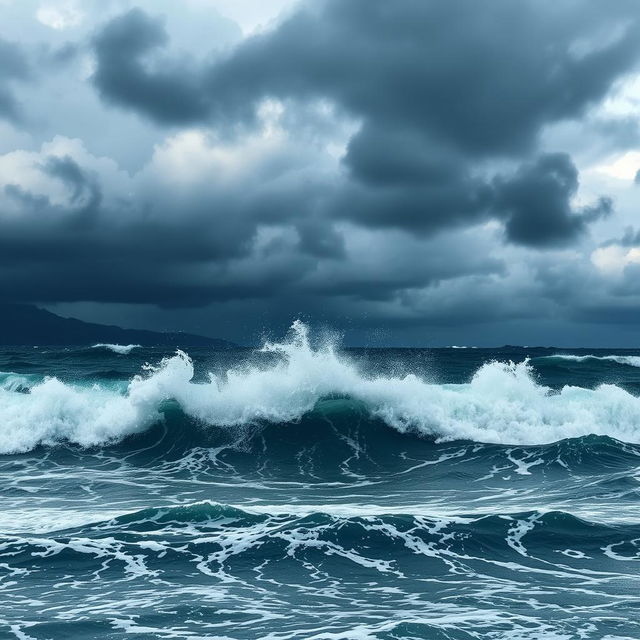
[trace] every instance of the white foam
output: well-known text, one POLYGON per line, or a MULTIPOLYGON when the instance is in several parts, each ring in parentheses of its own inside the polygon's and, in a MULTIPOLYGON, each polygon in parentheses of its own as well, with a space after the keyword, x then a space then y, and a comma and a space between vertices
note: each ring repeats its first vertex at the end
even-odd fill
POLYGON ((612 355, 598 356, 590 354, 584 355, 556 354, 558 355, 544 356, 540 359, 558 359, 577 362, 583 362, 592 360, 601 361, 609 361, 634 367, 640 367, 640 356, 630 356, 612 355))
POLYGON ((187 415, 213 426, 240 427, 263 421, 283 423, 294 422, 313 409, 319 400, 330 395, 347 396, 362 403, 370 412, 401 432, 411 431, 445 440, 463 439, 504 444, 537 444, 590 434, 606 435, 629 442, 640 442, 640 399, 613 385, 603 385, 594 390, 568 386, 557 393, 537 383, 527 360, 518 364, 495 362, 484 364, 467 384, 437 385, 411 374, 403 377, 368 376, 328 345, 315 349, 311 347, 306 326, 296 321, 287 342, 265 344, 263 350, 279 356, 271 367, 247 367, 229 370, 224 380, 211 375, 208 383, 193 383, 194 368, 187 354, 180 352, 150 370, 146 377, 136 376, 124 392, 100 387, 81 388, 50 379, 34 386, 29 394, 18 394, 0 389, 0 451, 10 453, 67 440, 85 446, 99 445, 145 429, 160 417, 158 409, 163 400, 175 399, 187 415))
POLYGON ((103 348, 118 354, 125 355, 130 354, 133 349, 142 347, 137 344, 122 345, 118 344, 99 343, 92 346, 92 348, 103 348))
POLYGON ((126 435, 145 428, 157 418, 156 405, 146 406, 130 394, 122 395, 96 387, 90 388, 73 387, 51 377, 30 389, 30 394, 20 394, 0 389, 0 452, 11 453, 31 450, 39 444, 52 445, 65 439, 83 446, 98 445, 121 438, 126 435))

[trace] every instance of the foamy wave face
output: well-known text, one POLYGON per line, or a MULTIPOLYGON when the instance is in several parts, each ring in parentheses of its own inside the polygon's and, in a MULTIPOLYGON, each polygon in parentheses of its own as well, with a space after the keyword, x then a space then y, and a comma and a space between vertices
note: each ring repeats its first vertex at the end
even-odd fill
POLYGON ((194 371, 190 358, 182 351, 149 370, 146 376, 135 376, 124 393, 98 387, 86 388, 71 386, 49 378, 23 395, 0 389, 0 451, 7 453, 29 450, 40 444, 68 441, 85 446, 102 445, 145 429, 162 417, 158 410, 163 400, 174 399, 187 415, 208 425, 231 428, 264 423, 291 423, 313 409, 320 399, 333 395, 347 396, 363 404, 370 413, 402 432, 413 432, 443 440, 468 439, 476 441, 509 444, 538 444, 591 434, 606 435, 629 442, 640 442, 640 399, 613 385, 603 385, 594 390, 567 386, 557 393, 537 383, 528 362, 483 364, 468 384, 436 385, 411 374, 403 377, 368 376, 337 353, 331 344, 315 349, 310 346, 307 327, 297 321, 287 342, 265 344, 263 350, 280 356, 270 368, 249 367, 229 370, 224 379, 210 375, 209 383, 192 383, 194 371))
POLYGON ((155 406, 145 406, 129 394, 125 396, 97 388, 75 388, 52 377, 33 387, 27 395, 0 389, 0 453, 14 453, 28 451, 40 444, 53 445, 62 441, 67 441, 89 447, 117 440, 149 426, 158 416, 155 406))
POLYGON ((3 390, 17 392, 25 392, 36 383, 42 380, 41 376, 25 374, 17 374, 10 372, 0 372, 0 390, 3 390))
POLYGON ((104 343, 99 343, 92 346, 92 348, 97 349, 102 348, 113 352, 118 354, 125 355, 130 354, 133 349, 140 348, 141 345, 135 344, 124 345, 104 343))
POLYGON ((640 356, 630 356, 614 355, 598 356, 589 354, 583 355, 558 354, 558 355, 545 356, 541 359, 553 359, 570 361, 575 362, 600 361, 609 362, 613 362, 624 365, 636 367, 640 367, 640 356))

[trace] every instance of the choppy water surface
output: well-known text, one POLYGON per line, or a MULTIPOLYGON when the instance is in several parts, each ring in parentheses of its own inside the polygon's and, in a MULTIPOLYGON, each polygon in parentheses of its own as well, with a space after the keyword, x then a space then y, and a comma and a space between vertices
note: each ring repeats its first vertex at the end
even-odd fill
POLYGON ((298 323, 287 340, 253 351, 173 353, 127 345, 0 350, 0 637, 27 639, 91 638, 292 639, 390 638, 638 639, 640 625, 640 351, 524 349, 346 350, 315 344, 298 323))

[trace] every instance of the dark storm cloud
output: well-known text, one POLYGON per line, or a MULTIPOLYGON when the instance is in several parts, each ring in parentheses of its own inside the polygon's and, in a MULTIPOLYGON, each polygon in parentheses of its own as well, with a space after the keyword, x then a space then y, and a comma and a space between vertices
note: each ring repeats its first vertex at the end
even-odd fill
POLYGON ((578 172, 568 153, 543 154, 531 162, 524 162, 513 175, 499 175, 490 182, 472 175, 463 159, 436 150, 431 157, 428 148, 412 149, 409 144, 394 147, 388 134, 376 149, 368 135, 361 137, 362 130, 352 141, 344 163, 351 167, 354 181, 335 202, 334 216, 356 220, 362 225, 399 227, 423 234, 447 227, 465 226, 492 218, 502 220, 505 225, 505 239, 514 244, 538 248, 568 245, 586 232, 590 223, 611 214, 614 205, 609 197, 600 197, 593 205, 574 210, 571 204, 579 185, 578 172), (398 154, 386 150, 398 148, 398 154), (412 163, 406 161, 410 154, 412 163))
POLYGON ((416 0, 392 3, 382 1, 356 0, 351 2, 333 1, 309 4, 272 33, 247 40, 227 61, 212 66, 208 88, 217 106, 233 109, 264 97, 331 97, 344 108, 378 126, 409 126, 416 132, 428 132, 471 154, 518 152, 529 147, 544 123, 580 115, 589 104, 603 97, 613 79, 636 63, 639 49, 637 12, 631 2, 620 2, 613 7, 591 1, 566 4, 566 9, 546 1, 513 2, 509 0, 435 2, 416 0), (595 39, 603 28, 617 26, 622 19, 628 21, 619 37, 603 46, 595 39), (581 52, 576 45, 583 38, 588 42, 581 52))
POLYGON ((495 205, 498 210, 504 211, 506 218, 505 231, 507 239, 512 242, 533 247, 556 246, 568 244, 586 231, 588 224, 611 213, 612 203, 610 199, 603 197, 593 206, 583 208, 579 213, 572 209, 571 200, 578 190, 578 173, 568 154, 544 154, 532 164, 522 166, 516 174, 509 179, 498 178, 495 182, 495 205))
POLYGON ((94 45, 97 61, 97 67, 93 80, 100 93, 105 99, 117 104, 144 112, 157 122, 186 124, 205 119, 210 111, 209 98, 201 88, 201 79, 189 61, 161 61, 153 71, 149 71, 143 59, 149 53, 162 48, 169 40, 161 20, 152 18, 139 9, 134 9, 129 12, 112 20, 95 38, 94 45))
POLYGON ((296 228, 299 240, 299 245, 302 251, 318 258, 341 258, 345 257, 344 239, 340 234, 336 232, 335 228, 316 218, 310 218, 298 222, 296 228))
POLYGON ((492 198, 492 188, 483 180, 472 176, 465 157, 442 146, 409 129, 397 127, 382 128, 368 122, 352 138, 343 161, 350 174, 351 181, 334 202, 331 214, 338 218, 349 218, 365 226, 378 227, 398 227, 424 234, 444 227, 471 224, 487 217, 492 198))
MULTIPOLYGON (((637 67, 640 56, 640 13, 636 1, 466 0, 313 0, 303 3, 281 23, 221 52, 213 41, 208 59, 175 49, 171 22, 135 8, 99 26, 88 39, 96 65, 86 89, 114 109, 96 111, 95 128, 120 117, 124 127, 104 126, 133 150, 138 143, 133 125, 153 129, 152 156, 136 175, 126 175, 99 145, 88 143, 69 155, 33 154, 37 176, 13 174, 0 199, 0 298, 47 302, 80 300, 155 304, 167 307, 206 305, 211 302, 258 300, 264 309, 273 304, 287 317, 303 311, 366 314, 398 325, 424 322, 467 323, 487 319, 531 317, 563 303, 572 287, 585 280, 585 273, 532 269, 527 261, 542 260, 586 236, 591 223, 610 214, 613 201, 603 197, 588 208, 573 205, 580 179, 572 158, 561 149, 541 150, 541 135, 549 125, 583 117, 605 97, 615 82, 637 67), (271 98, 285 110, 274 135, 262 137, 265 122, 261 108, 271 98)), ((0 49, 0 104, 7 83, 27 78, 29 70, 17 49, 3 61, 0 49)), ((82 41, 53 50, 39 75, 86 54, 82 41)), ((631 118, 614 124, 602 121, 602 135, 628 140, 638 124, 631 118)))
POLYGON ((26 56, 20 47, 16 44, 5 40, 0 37, 0 118, 4 118, 14 122, 19 122, 22 118, 21 109, 19 103, 13 93, 12 86, 15 81, 23 81, 29 78, 30 72, 28 61, 26 56))
POLYGON ((316 255, 340 255, 342 238, 326 224, 317 229, 306 219, 298 223, 299 239, 293 234, 295 250, 281 251, 276 239, 255 250, 254 245, 259 226, 284 221, 299 203, 299 196, 288 191, 266 190, 255 184, 245 194, 195 185, 185 192, 177 192, 154 177, 150 189, 139 183, 135 192, 105 202, 104 191, 97 175, 68 156, 50 156, 32 166, 42 175, 53 179, 65 188, 64 198, 53 198, 12 183, 4 185, 5 207, 14 211, 0 211, 0 298, 7 300, 44 301, 95 300, 156 303, 165 306, 201 306, 213 300, 249 297, 267 297, 277 288, 300 278, 315 267, 316 255))
MULTIPOLYGON (((324 215, 374 227, 400 227, 423 235, 451 226, 469 225, 502 214, 496 209, 492 183, 472 171, 479 160, 508 157, 514 160, 529 156, 544 125, 581 116, 589 106, 602 99, 615 80, 637 64, 640 47, 640 20, 634 3, 622 1, 611 6, 588 0, 560 5, 543 0, 514 2, 508 0, 435 2, 415 0, 393 3, 367 0, 307 2, 275 30, 249 38, 226 56, 204 64, 164 55, 169 38, 161 22, 136 9, 109 22, 94 38, 97 66, 94 81, 103 98, 166 124, 218 123, 225 128, 251 123, 261 99, 276 98, 300 104, 317 99, 330 101, 362 124, 350 141, 344 161, 351 181, 339 190, 324 215)), ((565 194, 547 170, 547 176, 522 175, 517 185, 499 195, 499 208, 511 207, 506 237, 513 242, 539 247, 574 240, 591 221, 611 206, 602 200, 590 214, 575 215, 568 207, 565 194), (530 180, 549 193, 536 195, 538 206, 525 206, 520 197, 530 180), (531 229, 541 214, 539 237, 531 229), (547 204, 554 208, 548 212, 540 209, 547 204)), ((521 171, 545 171, 539 165, 521 171)))
POLYGON ((608 5, 590 0, 560 5, 543 0, 514 2, 507 0, 438 2, 414 0, 392 3, 376 0, 331 0, 306 4, 274 31, 249 38, 224 60, 200 67, 163 59, 151 70, 143 61, 168 41, 161 24, 138 9, 111 21, 95 38, 97 65, 95 82, 104 96, 160 120, 179 124, 226 114, 231 119, 266 96, 297 99, 329 98, 376 126, 404 124, 415 132, 430 132, 471 154, 518 152, 530 146, 543 124, 580 115, 587 106, 603 97, 613 80, 636 63, 640 47, 638 17, 633 2, 623 1, 608 5), (620 28, 619 37, 601 44, 602 30, 620 28))
POLYGON ((66 188, 63 200, 39 194, 13 183, 4 187, 9 202, 19 207, 20 215, 3 215, 0 239, 0 298, 12 300, 49 302, 83 300, 158 304, 164 307, 203 306, 212 301, 283 298, 288 291, 293 315, 300 312, 299 295, 323 300, 332 297, 355 300, 393 300, 398 291, 423 287, 471 273, 480 274, 504 273, 504 264, 498 259, 463 249, 454 237, 428 245, 400 232, 382 234, 353 246, 358 229, 349 230, 351 247, 346 244, 344 232, 325 220, 295 215, 309 192, 304 190, 295 195, 287 184, 284 193, 274 191, 262 198, 259 186, 253 185, 244 201, 236 193, 192 192, 176 196, 154 180, 152 190, 145 194, 141 189, 129 202, 107 198, 97 176, 68 156, 50 156, 33 167, 66 188))

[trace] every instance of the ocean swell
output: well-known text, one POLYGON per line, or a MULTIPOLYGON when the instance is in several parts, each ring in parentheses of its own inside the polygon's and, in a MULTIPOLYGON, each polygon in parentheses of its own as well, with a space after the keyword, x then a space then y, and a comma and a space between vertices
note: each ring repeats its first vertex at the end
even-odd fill
POLYGON ((525 570, 526 565, 535 566, 537 558, 548 558, 546 565, 562 573, 569 570, 568 562, 594 556, 600 561, 615 554, 617 560, 637 561, 639 528, 637 524, 608 524, 584 520, 567 512, 534 510, 513 513, 435 516, 406 513, 334 513, 318 510, 295 513, 274 505, 255 510, 247 510, 224 504, 201 502, 187 505, 144 509, 108 520, 43 535, 10 534, 0 538, 0 547, 19 560, 31 557, 31 565, 53 572, 79 571, 89 575, 91 565, 111 571, 154 575, 147 563, 152 563, 156 570, 166 570, 161 559, 171 553, 171 567, 182 561, 186 571, 195 565, 206 575, 232 575, 238 568, 237 562, 265 569, 274 556, 302 561, 301 568, 309 568, 310 561, 321 562, 325 569, 333 564, 338 569, 345 560, 369 571, 416 577, 421 572, 416 563, 428 563, 432 572, 438 569, 437 560, 445 562, 438 570, 445 574, 453 562, 462 572, 468 570, 469 563, 485 563, 487 549, 491 549, 490 564, 516 560, 518 565, 503 565, 506 569, 525 570), (551 564, 566 548, 570 539, 574 552, 565 555, 560 566, 551 564), (63 552, 64 565, 57 556, 63 552))
POLYGON ((640 399, 614 385, 602 385, 594 390, 565 385, 558 393, 538 383, 528 362, 492 362, 482 365, 467 384, 434 384, 413 374, 400 377, 377 375, 361 371, 329 344, 313 349, 305 324, 296 321, 287 341, 265 344, 262 350, 276 355, 270 367, 248 366, 229 370, 224 377, 210 374, 207 383, 193 383, 194 367, 188 355, 180 351, 132 379, 124 393, 104 386, 85 387, 70 385, 52 377, 32 386, 27 393, 19 393, 0 387, 0 453, 25 452, 39 445, 53 445, 66 441, 86 447, 102 445, 119 440, 148 428, 162 418, 162 403, 173 399, 188 417, 209 426, 236 429, 268 423, 296 423, 323 398, 341 396, 360 403, 371 416, 400 431, 447 440, 461 439, 502 444, 541 444, 590 434, 605 435, 628 442, 640 443, 640 399))

